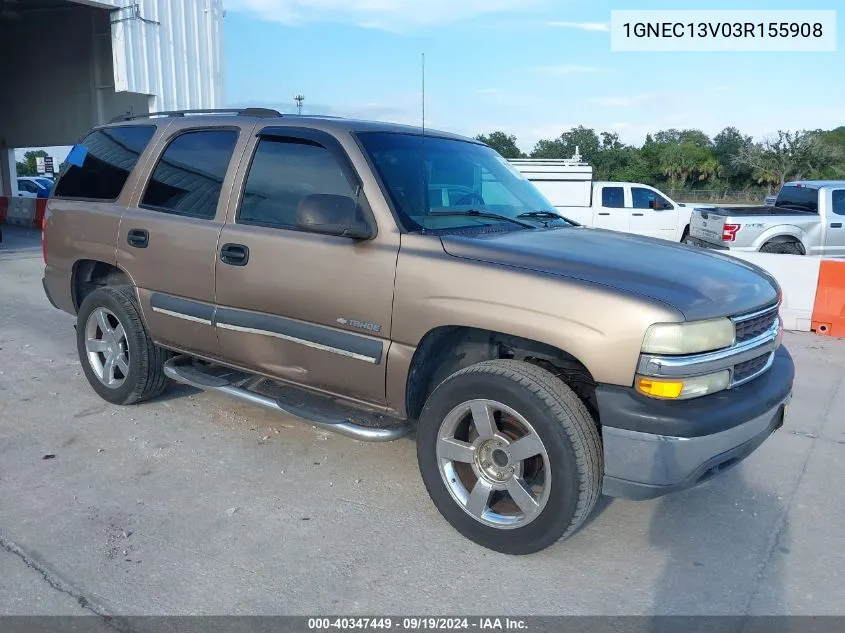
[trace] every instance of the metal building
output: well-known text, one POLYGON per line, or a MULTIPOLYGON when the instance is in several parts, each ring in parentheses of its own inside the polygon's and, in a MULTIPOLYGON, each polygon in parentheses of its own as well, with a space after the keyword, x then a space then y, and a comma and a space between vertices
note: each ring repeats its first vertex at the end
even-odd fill
POLYGON ((180 109, 216 108, 223 105, 222 0, 0 0, 0 83, 6 90, 0 101, 0 195, 17 195, 14 179, 14 148, 71 145, 92 127, 121 114, 180 109))

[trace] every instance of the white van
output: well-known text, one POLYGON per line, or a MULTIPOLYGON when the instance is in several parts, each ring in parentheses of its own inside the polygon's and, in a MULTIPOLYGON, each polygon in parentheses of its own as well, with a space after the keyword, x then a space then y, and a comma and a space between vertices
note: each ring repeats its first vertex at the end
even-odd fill
POLYGON ((689 223, 692 209, 674 201, 658 190, 645 184, 622 182, 594 182, 592 167, 577 157, 572 159, 513 159, 509 161, 551 201, 559 213, 583 225, 648 236, 683 243, 689 232, 689 223))

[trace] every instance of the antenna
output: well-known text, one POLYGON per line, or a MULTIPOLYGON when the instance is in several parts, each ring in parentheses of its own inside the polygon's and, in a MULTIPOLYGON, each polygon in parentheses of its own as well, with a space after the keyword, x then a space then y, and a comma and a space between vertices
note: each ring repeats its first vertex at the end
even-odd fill
POLYGON ((425 55, 426 54, 422 53, 422 92, 421 96, 422 102, 422 124, 423 136, 425 133, 425 55))
MULTIPOLYGON (((424 215, 428 215, 430 211, 430 205, 428 193, 428 185, 426 155, 425 117, 425 55, 423 51, 422 56, 422 91, 421 95, 422 117, 422 145, 421 168, 422 188, 421 186, 422 204, 421 210, 424 215)), ((424 223, 422 229, 425 234, 425 227, 424 223)))
POLYGON ((294 98, 297 104, 298 115, 301 115, 302 111, 302 105, 305 98, 303 94, 297 94, 294 98))

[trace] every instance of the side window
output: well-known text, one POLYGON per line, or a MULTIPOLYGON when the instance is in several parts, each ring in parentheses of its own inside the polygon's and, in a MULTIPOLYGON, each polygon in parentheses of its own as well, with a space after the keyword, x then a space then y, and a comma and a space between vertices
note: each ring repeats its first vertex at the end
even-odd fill
POLYGON ((653 208, 655 204, 662 209, 670 209, 675 208, 666 199, 652 190, 639 187, 632 187, 632 196, 633 208, 638 209, 648 209, 653 208))
POLYGON ((28 193, 37 193, 37 189, 34 184, 30 181, 22 180, 18 180, 18 189, 28 193))
POLYGON ((318 143, 307 140, 268 137, 260 140, 247 176, 243 198, 237 220, 240 224, 255 224, 277 228, 296 228, 298 207, 303 198, 312 194, 332 194, 356 198, 356 192, 347 180, 341 167, 330 151, 318 143))
POLYGON ((834 214, 841 215, 845 216, 845 189, 838 190, 834 190, 832 193, 832 210, 834 214))
POLYGON ((55 186, 54 196, 58 198, 86 199, 106 201, 112 201, 118 198, 130 174, 156 131, 156 126, 141 125, 106 128, 92 132, 71 151, 55 186))
POLYGON ((624 208, 624 189, 621 187, 602 187, 602 206, 608 208, 624 208))
POLYGON ((234 130, 216 130, 210 129, 182 133, 170 142, 158 162, 141 200, 141 207, 174 214, 207 219, 215 217, 224 179, 238 139, 238 132, 234 130))

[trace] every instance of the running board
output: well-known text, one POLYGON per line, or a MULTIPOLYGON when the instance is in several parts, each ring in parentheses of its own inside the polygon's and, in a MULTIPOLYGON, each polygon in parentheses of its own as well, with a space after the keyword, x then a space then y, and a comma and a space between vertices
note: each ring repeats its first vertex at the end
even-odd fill
POLYGON ((359 411, 329 398, 310 394, 291 387, 283 387, 276 383, 261 385, 270 381, 250 374, 217 366, 198 367, 189 356, 177 356, 167 361, 164 366, 166 376, 179 383, 208 391, 222 393, 246 403, 305 420, 317 427, 362 441, 373 442, 390 442, 406 436, 412 431, 412 424, 373 413, 359 411), (246 387, 247 383, 266 392, 261 393, 246 387), (338 413, 326 413, 333 408, 338 413))

